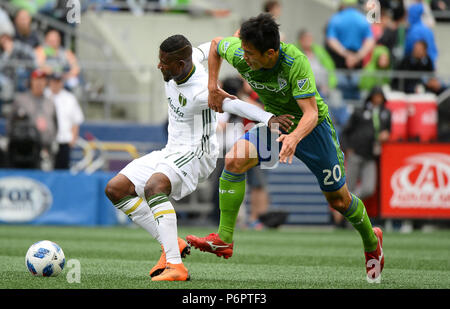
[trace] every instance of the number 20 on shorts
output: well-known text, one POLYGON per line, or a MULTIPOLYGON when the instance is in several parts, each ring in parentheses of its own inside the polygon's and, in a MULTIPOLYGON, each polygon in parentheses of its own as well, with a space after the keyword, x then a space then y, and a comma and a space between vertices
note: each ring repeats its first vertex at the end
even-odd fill
POLYGON ((333 168, 332 170, 328 169, 324 169, 323 172, 326 175, 324 179, 324 185, 331 185, 340 180, 342 175, 340 167, 337 163, 333 168))

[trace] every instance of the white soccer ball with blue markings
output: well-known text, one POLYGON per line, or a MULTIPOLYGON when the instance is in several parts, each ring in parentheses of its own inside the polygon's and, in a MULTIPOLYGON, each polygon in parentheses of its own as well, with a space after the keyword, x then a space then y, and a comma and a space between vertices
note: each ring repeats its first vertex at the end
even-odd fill
POLYGON ((35 243, 31 245, 26 254, 25 263, 30 273, 35 276, 45 276, 43 277, 57 276, 61 273, 64 267, 65 263, 65 256, 63 251, 60 246, 53 242, 48 240, 44 240, 35 243))

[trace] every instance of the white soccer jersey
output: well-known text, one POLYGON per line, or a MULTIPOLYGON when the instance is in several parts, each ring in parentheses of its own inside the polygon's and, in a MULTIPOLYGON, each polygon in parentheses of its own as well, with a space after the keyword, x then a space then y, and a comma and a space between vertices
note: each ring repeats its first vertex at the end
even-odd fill
POLYGON ((193 54, 194 65, 190 74, 182 81, 177 83, 173 79, 165 83, 165 87, 168 103, 168 115, 169 119, 168 132, 168 142, 165 148, 172 150, 188 149, 194 152, 196 156, 201 157, 205 154, 216 156, 218 155, 218 144, 216 136, 216 128, 217 126, 216 113, 208 107, 208 91, 206 86, 208 83, 208 76, 203 66, 196 60, 201 60, 196 57, 195 51, 193 54))
POLYGON ((192 193, 196 188, 199 182, 204 182, 215 168, 219 152, 216 131, 217 122, 215 112, 208 107, 207 74, 199 61, 202 61, 203 54, 198 50, 194 49, 193 58, 195 67, 183 82, 177 84, 175 81, 171 80, 165 84, 169 113, 168 142, 162 150, 152 152, 129 163, 120 173, 126 176, 135 186, 136 193, 141 197, 145 198, 145 184, 153 173, 162 173, 168 177, 171 183, 171 197, 178 200, 192 193))

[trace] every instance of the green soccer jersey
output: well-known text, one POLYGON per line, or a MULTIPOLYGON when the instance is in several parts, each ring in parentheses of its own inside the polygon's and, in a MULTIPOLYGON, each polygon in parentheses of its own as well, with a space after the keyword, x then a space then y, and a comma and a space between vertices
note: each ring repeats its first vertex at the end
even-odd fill
POLYGON ((317 91, 314 77, 307 57, 293 45, 281 42, 280 47, 279 58, 275 66, 271 69, 262 69, 254 71, 250 68, 243 58, 244 52, 241 46, 241 40, 236 37, 229 37, 221 40, 218 45, 217 50, 218 54, 238 70, 240 74, 249 84, 252 88, 259 96, 266 110, 276 115, 290 114, 295 116, 294 122, 295 124, 291 130, 294 130, 303 114, 297 102, 297 99, 305 98, 315 96, 318 108, 319 123, 325 118, 328 113, 328 107, 317 91))

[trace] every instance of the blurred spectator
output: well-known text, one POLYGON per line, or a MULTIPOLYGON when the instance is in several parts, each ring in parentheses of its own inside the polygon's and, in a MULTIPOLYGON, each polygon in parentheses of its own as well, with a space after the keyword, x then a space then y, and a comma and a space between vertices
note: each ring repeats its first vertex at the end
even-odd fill
POLYGON ((427 92, 431 92, 437 95, 438 96, 448 89, 448 86, 447 86, 441 81, 436 77, 432 77, 428 79, 425 85, 425 88, 427 92))
POLYGON ((11 4, 12 4, 18 8, 27 10, 31 15, 33 15, 40 11, 48 11, 55 7, 55 6, 58 1, 59 0, 11 0, 11 4))
MULTIPOLYGON (((271 14, 278 23, 282 13, 282 7, 281 3, 277 0, 269 0, 265 2, 263 6, 263 12, 271 14)), ((281 30, 280 32, 280 41, 284 42, 286 40, 286 36, 281 30)))
POLYGON ((390 55, 389 49, 386 47, 381 45, 377 45, 374 50, 370 62, 364 67, 362 75, 360 81, 359 86, 361 90, 365 91, 369 91, 375 86, 390 85, 390 77, 388 76, 377 75, 377 73, 386 73, 391 70, 390 55))
POLYGON ((354 69, 362 67, 362 60, 373 48, 375 43, 370 25, 365 16, 356 8, 357 0, 341 0, 341 10, 334 14, 328 22, 326 37, 327 47, 334 61, 337 68, 354 69))
POLYGON ((280 18, 282 11, 282 7, 279 1, 275 0, 269 0, 264 3, 263 11, 266 13, 270 13, 275 19, 276 20, 280 18))
POLYGON ((337 78, 335 72, 335 65, 333 60, 325 48, 315 43, 312 33, 303 28, 298 35, 298 47, 307 57, 311 65, 312 70, 314 73, 317 88, 320 94, 325 97, 328 97, 330 89, 334 89, 337 84, 337 78))
POLYGON ((39 162, 31 162, 33 167, 40 166, 45 162, 40 161, 45 159, 46 163, 51 162, 52 146, 55 141, 57 129, 57 122, 55 106, 52 101, 44 96, 44 90, 47 84, 46 74, 42 71, 38 69, 31 74, 30 91, 24 93, 20 93, 16 95, 13 103, 11 112, 7 126, 7 130, 10 142, 9 152, 11 156, 10 162, 14 162, 16 154, 21 152, 28 143, 19 143, 24 139, 20 140, 15 139, 15 134, 18 127, 14 121, 18 119, 28 123, 28 127, 35 128, 38 134, 38 142, 36 142, 35 135, 27 140, 33 139, 34 143, 38 143, 41 151, 38 158, 39 162))
POLYGON ((430 0, 405 0, 405 6, 408 10, 412 5, 416 5, 419 4, 423 6, 423 13, 421 17, 421 21, 427 26, 431 28, 435 27, 436 23, 435 19, 432 13, 432 11, 430 5, 430 0))
MULTIPOLYGON (((427 43, 424 41, 417 41, 414 45, 412 53, 408 56, 406 56, 397 68, 397 70, 401 71, 434 72, 434 67, 430 58, 427 53, 427 43)), ((403 77, 399 78, 395 78, 392 84, 392 88, 397 89, 403 91, 407 93, 416 93, 420 91, 420 88, 424 86, 424 81, 428 78, 412 77, 403 77)))
POLYGON ((31 24, 32 18, 28 11, 23 8, 16 13, 14 21, 15 27, 15 40, 21 41, 21 42, 29 45, 34 48, 35 48, 40 44, 40 40, 37 32, 31 29, 31 24))
POLYGON ((393 21, 398 22, 405 18, 406 12, 405 7, 404 0, 379 0, 380 6, 382 10, 387 10, 389 11, 393 21))
POLYGON ((396 67, 400 63, 404 56, 404 44, 406 33, 406 12, 403 0, 380 0, 381 11, 380 14, 383 31, 381 37, 378 37, 377 44, 387 46, 391 53, 391 63, 392 67, 396 67))
POLYGON ((54 169, 69 169, 70 163, 70 153, 71 149, 75 144, 79 135, 79 126, 84 121, 84 117, 82 111, 76 98, 72 93, 64 89, 63 73, 54 72, 49 77, 49 86, 45 92, 45 96, 51 99, 55 105, 58 125, 56 140, 58 144, 58 151, 55 158, 54 169))
POLYGON ((386 9, 382 9, 381 14, 381 22, 382 32, 380 36, 377 41, 377 45, 382 45, 387 47, 390 53, 390 62, 392 67, 395 67, 402 60, 404 53, 404 39, 405 30, 405 26, 400 23, 393 20, 391 16, 391 12, 387 11, 386 9))
POLYGON ((46 33, 43 46, 39 46, 36 50, 38 66, 50 75, 53 71, 58 72, 63 71, 64 73, 65 86, 71 91, 79 85, 79 78, 80 68, 78 64, 78 61, 74 53, 69 49, 61 46, 61 34, 56 30, 51 30, 46 33))
MULTIPOLYGON (((341 0, 340 10, 332 16, 327 25, 326 38, 326 45, 327 49, 334 61, 336 68, 352 70, 362 68, 363 60, 374 48, 375 42, 370 25, 366 18, 357 8, 357 0, 341 0)), ((344 100, 359 100, 360 96, 358 85, 358 75, 347 73, 346 74, 338 73, 338 87, 341 91, 344 100)))
MULTIPOLYGON (((389 139, 391 123, 391 113, 385 106, 386 100, 381 87, 374 87, 366 99, 362 109, 356 109, 351 116, 343 132, 343 141, 342 145, 346 152, 347 164, 347 182, 349 190, 362 199, 366 199, 373 195, 376 189, 377 179, 377 161, 381 152, 381 144, 389 139)), ((336 225, 342 223, 343 216, 336 212, 333 215, 336 225)))
POLYGON ((407 31, 405 42, 405 55, 409 55, 412 51, 415 43, 418 41, 425 41, 427 45, 427 52, 432 61, 433 65, 435 64, 438 56, 438 51, 437 49, 433 32, 429 27, 422 22, 421 17, 424 11, 424 7, 422 3, 412 4, 408 9, 408 17, 409 27, 407 31))
POLYGON ((29 86, 28 83, 32 70, 36 68, 35 54, 32 47, 17 40, 13 40, 13 36, 8 33, 0 34, 0 87, 2 90, 2 101, 12 101, 14 91, 18 92, 22 92, 27 90, 29 86), (10 89, 7 94, 5 93, 5 89, 10 89))
POLYGON ((14 36, 14 27, 12 22, 10 19, 8 14, 1 8, 0 9, 0 35, 5 34, 7 34, 12 37, 14 36))
POLYGON ((448 0, 431 0, 430 6, 432 10, 439 11, 446 11, 450 10, 450 1, 448 0))
POLYGON ((436 21, 441 22, 449 22, 450 20, 450 0, 431 0, 430 5, 431 8, 435 17, 436 21))

